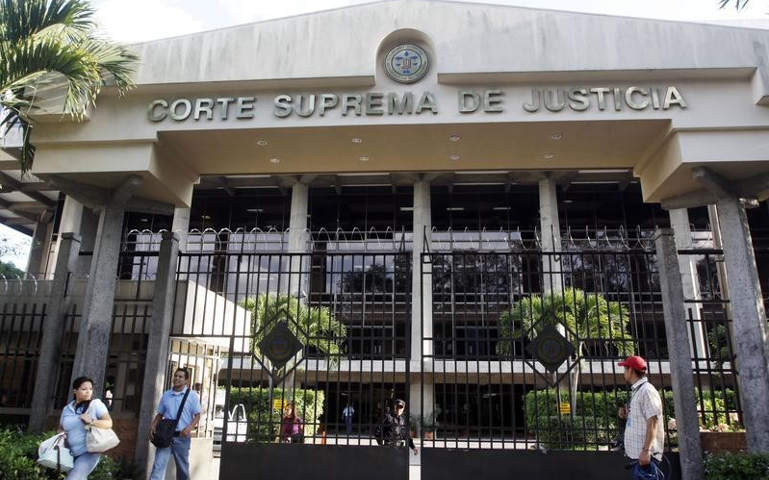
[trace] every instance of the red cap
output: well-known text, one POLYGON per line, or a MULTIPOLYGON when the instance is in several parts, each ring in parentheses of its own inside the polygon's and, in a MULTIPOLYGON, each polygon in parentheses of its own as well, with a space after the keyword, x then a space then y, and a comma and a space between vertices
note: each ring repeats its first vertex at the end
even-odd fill
POLYGON ((646 370, 647 366, 645 361, 642 357, 638 356, 629 356, 623 361, 618 364, 621 367, 625 367, 632 368, 636 370, 642 371, 646 370))

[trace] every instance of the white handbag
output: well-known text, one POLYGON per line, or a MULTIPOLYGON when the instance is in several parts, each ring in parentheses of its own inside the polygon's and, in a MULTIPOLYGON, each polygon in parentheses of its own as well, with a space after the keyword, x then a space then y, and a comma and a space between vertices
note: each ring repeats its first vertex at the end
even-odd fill
POLYGON ((42 466, 48 468, 55 469, 61 472, 69 472, 74 466, 74 460, 69 449, 65 445, 64 441, 65 437, 65 433, 60 433, 42 442, 39 447, 38 452, 38 458, 37 463, 42 466))
MULTIPOLYGON (((89 453, 103 453, 117 446, 121 442, 112 428, 107 429, 90 426, 86 426, 87 435, 86 436, 86 448, 89 453)), ((94 403, 92 402, 87 412, 94 420, 97 420, 91 412, 94 403)))

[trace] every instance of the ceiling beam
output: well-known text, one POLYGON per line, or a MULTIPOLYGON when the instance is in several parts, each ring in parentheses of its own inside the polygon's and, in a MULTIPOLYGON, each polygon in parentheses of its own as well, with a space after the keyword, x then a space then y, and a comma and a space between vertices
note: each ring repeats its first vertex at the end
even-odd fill
POLYGON ((722 177, 706 167, 695 167, 692 171, 692 178, 715 196, 718 198, 722 198, 734 196, 739 192, 734 191, 734 186, 732 185, 722 177))
POLYGON ((51 199, 45 195, 37 191, 27 191, 23 189, 23 184, 14 178, 4 172, 0 172, 0 184, 5 189, 20 191, 25 195, 34 200, 39 202, 45 206, 53 208, 58 204, 58 201, 51 199))
POLYGON ((162 202, 141 198, 135 197, 127 200, 125 207, 127 211, 137 212, 154 215, 172 216, 174 213, 174 205, 169 203, 162 202))
POLYGON ((15 203, 0 198, 0 208, 6 209, 23 218, 30 221, 36 223, 42 220, 40 216, 30 212, 22 210, 19 211, 15 203))
POLYGON ((216 184, 217 182, 221 188, 226 192, 229 197, 235 197, 235 192, 229 184, 228 179, 224 176, 213 177, 216 184))
POLYGON ((311 174, 305 174, 300 177, 299 180, 300 183, 308 185, 312 183, 318 176, 319 175, 311 174))
POLYGON ((68 178, 55 175, 51 175, 47 177, 52 183, 58 187, 60 191, 73 198, 82 204, 93 210, 100 210, 102 206, 106 204, 110 197, 110 193, 107 189, 75 181, 68 178))
POLYGON ((27 223, 20 223, 21 220, 24 220, 20 217, 8 217, 0 216, 0 223, 4 224, 9 227, 23 234, 31 236, 33 233, 33 228, 29 228, 27 223))
POLYGON ((661 207, 666 210, 686 208, 693 208, 713 204, 717 202, 718 198, 711 192, 705 189, 701 189, 696 191, 681 195, 668 198, 661 201, 661 207))

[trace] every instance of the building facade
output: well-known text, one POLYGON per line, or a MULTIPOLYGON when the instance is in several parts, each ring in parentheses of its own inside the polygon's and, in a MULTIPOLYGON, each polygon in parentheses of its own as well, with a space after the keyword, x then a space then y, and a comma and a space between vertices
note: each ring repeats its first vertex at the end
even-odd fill
MULTIPOLYGON (((745 430, 749 450, 769 451, 769 407, 753 399, 769 397, 769 359, 763 291, 767 291, 765 237, 768 226, 769 34, 761 30, 450 2, 395 0, 211 31, 135 45, 141 59, 134 90, 121 98, 107 87, 85 120, 74 124, 63 115, 55 89, 45 92, 35 131, 36 156, 31 177, 20 178, 9 158, 3 165, 0 211, 5 222, 35 235, 27 280, 9 281, 4 298, 4 411, 41 428, 66 396, 71 375, 95 377, 99 394, 109 390, 128 437, 143 438, 169 367, 190 366, 209 412, 199 434, 202 450, 222 442, 222 478, 236 478, 251 455, 286 455, 274 447, 283 407, 292 401, 306 421, 305 444, 345 446, 360 461, 407 467, 407 460, 378 457, 374 427, 396 397, 408 400, 425 476, 441 476, 452 449, 525 452, 549 448, 565 455, 558 469, 589 457, 568 455, 587 449, 600 472, 620 426, 613 413, 626 394, 617 360, 634 352, 648 357, 654 384, 668 392, 666 432, 683 478, 695 478, 702 461, 698 428, 745 430), (341 413, 350 404, 357 411, 349 431, 341 413)), ((136 441, 135 457, 142 465, 152 453, 136 441)), ((321 465, 329 459, 309 452, 308 465, 321 465)))

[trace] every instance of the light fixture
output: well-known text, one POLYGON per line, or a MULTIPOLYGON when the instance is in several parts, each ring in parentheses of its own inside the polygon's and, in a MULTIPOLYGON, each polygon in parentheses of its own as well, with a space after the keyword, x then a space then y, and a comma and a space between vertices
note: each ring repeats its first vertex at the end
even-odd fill
POLYGON ((360 160, 361 162, 365 162, 369 161, 369 157, 367 156, 360 156, 360 160))
POLYGON ((456 134, 453 134, 448 137, 451 142, 458 142, 461 138, 460 136, 456 134))
POLYGON ((261 208, 250 208, 245 211, 252 213, 262 213, 263 211, 263 209, 261 208))
POLYGON ((140 221, 145 223, 149 222, 149 219, 147 218, 141 218, 140 221))
POLYGON ((449 156, 450 160, 455 161, 460 160, 461 156, 457 154, 453 154, 449 156))
POLYGON ((353 144, 359 144, 363 143, 363 140, 361 138, 357 137, 353 137, 351 140, 353 144))
POLYGON ((555 156, 555 154, 551 153, 546 153, 542 155, 545 160, 552 160, 555 156))
POLYGON ((629 169, 594 169, 590 170, 578 170, 578 174, 603 174, 622 173, 626 173, 630 171, 629 169))
POLYGON ((493 207, 493 210, 496 211, 507 211, 511 210, 511 207, 507 207, 501 206, 503 207, 493 207))
POLYGON ((202 220, 211 220, 211 217, 208 215, 202 215, 202 220))
POLYGON ((567 199, 563 200, 563 203, 568 204, 570 204, 574 202, 572 201, 574 200, 567 199))
POLYGON ((559 141, 563 139, 563 133, 561 132, 556 132, 551 135, 551 139, 555 141, 559 141))
POLYGON ((280 159, 277 157, 273 157, 268 160, 272 163, 275 164, 276 164, 280 163, 280 159))
POLYGON ((464 207, 448 207, 447 206, 446 211, 463 211, 465 210, 464 207))
POLYGON ((258 146, 263 146, 261 147, 268 145, 268 142, 264 139, 260 139, 256 142, 258 146))
POLYGON ((412 207, 400 207, 400 211, 412 211, 415 209, 412 207))
POLYGON ((571 184, 579 185, 600 184, 618 184, 621 182, 617 181, 572 181, 571 184))

